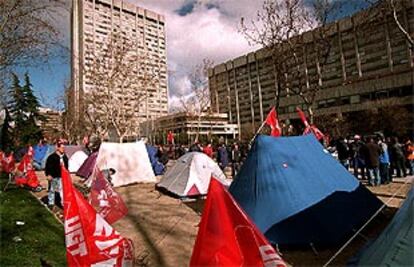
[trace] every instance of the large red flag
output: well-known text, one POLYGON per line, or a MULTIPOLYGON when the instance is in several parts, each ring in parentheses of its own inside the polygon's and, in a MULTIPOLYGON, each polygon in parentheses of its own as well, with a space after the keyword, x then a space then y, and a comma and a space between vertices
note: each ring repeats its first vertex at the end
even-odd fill
POLYGON ((72 184, 69 172, 63 166, 61 167, 62 175, 63 194, 64 204, 64 224, 68 266, 133 266, 133 245, 131 240, 124 238, 105 221, 84 198, 81 193, 74 188, 72 184))
POLYGON ((94 206, 98 213, 110 224, 111 224, 123 217, 129 212, 125 204, 119 194, 113 189, 111 185, 100 170, 96 169, 95 172, 96 176, 92 183, 91 188, 89 199, 90 203, 94 206))
POLYGON ((234 200, 228 191, 224 189, 223 185, 215 179, 211 178, 208 195, 204 208, 196 241, 190 263, 190 266, 268 266, 281 267, 286 265, 274 248, 271 246, 263 235, 250 220, 234 200))
POLYGON ((273 107, 267 116, 266 121, 265 119, 266 124, 270 126, 271 128, 271 136, 275 136, 276 137, 281 136, 281 128, 278 121, 276 112, 275 107, 273 107))

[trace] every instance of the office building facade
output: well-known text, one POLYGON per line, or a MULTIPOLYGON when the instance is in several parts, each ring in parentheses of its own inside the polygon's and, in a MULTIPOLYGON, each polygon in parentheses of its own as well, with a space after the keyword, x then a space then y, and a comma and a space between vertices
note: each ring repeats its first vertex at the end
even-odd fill
MULTIPOLYGON (((302 53, 303 59, 302 70, 307 83, 320 83, 321 89, 316 96, 313 107, 316 116, 323 114, 338 114, 361 111, 374 107, 380 107, 394 104, 398 105, 413 106, 413 80, 414 64, 413 53, 405 36, 399 29, 391 16, 382 17, 368 26, 359 24, 367 14, 366 11, 340 20, 330 25, 329 39, 331 44, 331 50, 322 69, 318 57, 313 48, 313 32, 307 32, 298 37, 304 41, 302 53)), ((241 132, 244 125, 252 125, 255 130, 261 125, 271 107, 275 104, 277 82, 271 55, 267 50, 259 50, 218 65, 209 70, 209 84, 211 96, 212 109, 216 112, 223 112, 228 114, 230 123, 237 123, 241 132)), ((280 105, 278 109, 280 119, 297 119, 296 106, 306 109, 301 98, 296 95, 291 95, 283 89, 280 95, 280 105)), ((406 1, 406 7, 398 12, 402 25, 414 39, 414 10, 412 1, 406 1)), ((291 86, 296 82, 290 81, 291 86)))
MULTIPOLYGON (((118 98, 123 98, 124 102, 123 108, 133 115, 133 119, 136 125, 145 120, 157 118, 168 114, 168 98, 165 25, 165 18, 161 15, 134 5, 123 0, 72 0, 72 87, 68 104, 70 116, 77 121, 84 120, 85 110, 89 108, 85 102, 85 98, 92 92, 110 92, 111 97, 118 98), (98 63, 115 64, 118 58, 108 59, 109 55, 117 53, 117 49, 126 55, 125 66, 129 68, 124 76, 118 75, 113 82, 112 88, 105 88, 104 80, 110 80, 111 72, 104 78, 96 74, 98 63), (119 38, 121 42, 116 43, 115 38, 119 38), (129 82, 124 82, 123 79, 130 79, 129 82)), ((139 128, 129 134, 138 135, 139 128)))

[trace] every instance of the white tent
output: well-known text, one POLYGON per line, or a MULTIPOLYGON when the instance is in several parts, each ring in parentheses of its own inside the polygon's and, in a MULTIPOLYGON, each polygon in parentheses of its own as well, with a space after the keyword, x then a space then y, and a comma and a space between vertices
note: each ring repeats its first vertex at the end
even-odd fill
POLYGON ((117 172, 112 176, 112 182, 114 186, 120 186, 133 183, 146 182, 156 182, 156 178, 153 171, 146 149, 144 141, 133 143, 102 143, 99 150, 95 166, 101 170, 112 168, 117 172))
POLYGON ((203 195, 207 194, 209 184, 212 176, 219 180, 222 184, 228 185, 229 183, 226 179, 226 177, 217 164, 209 157, 205 154, 200 152, 191 152, 180 157, 174 165, 169 169, 167 171, 162 179, 157 185, 157 187, 166 189, 168 191, 180 197, 203 195))
POLYGON ((69 159, 68 166, 69 164, 69 172, 73 173, 77 172, 80 167, 88 157, 88 156, 84 151, 80 150, 81 151, 76 151, 69 159))

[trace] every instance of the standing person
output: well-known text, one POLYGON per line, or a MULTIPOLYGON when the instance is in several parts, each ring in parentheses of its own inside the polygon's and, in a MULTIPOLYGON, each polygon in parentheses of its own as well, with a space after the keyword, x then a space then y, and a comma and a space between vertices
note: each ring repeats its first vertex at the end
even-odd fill
POLYGON ((233 180, 235 177, 238 173, 240 169, 241 156, 241 152, 237 143, 234 143, 234 145, 231 153, 232 165, 232 174, 233 180))
POLYGON ((49 156, 46 161, 45 172, 46 177, 49 182, 48 203, 49 208, 53 208, 55 204, 55 193, 57 190, 60 194, 60 196, 63 203, 62 187, 61 174, 61 164, 64 164, 65 168, 68 169, 68 159, 65 153, 65 147, 62 141, 58 140, 56 144, 56 151, 49 156))
POLYGON ((408 139, 406 143, 405 144, 405 149, 407 164, 408 169, 409 167, 409 175, 413 175, 414 173, 414 146, 412 140, 408 139))
POLYGON ((354 174, 357 179, 358 179, 359 171, 361 172, 361 179, 364 180, 365 178, 365 160, 364 155, 365 145, 360 136, 359 135, 355 135, 354 137, 354 141, 351 145, 350 150, 351 148, 351 156, 353 160, 354 174))
POLYGON ((388 152, 388 147, 386 143, 384 142, 384 138, 380 136, 378 145, 380 146, 381 152, 379 159, 379 170, 382 184, 389 184, 391 181, 390 172, 389 167, 390 169, 390 160, 388 152))
POLYGON ((364 151, 365 153, 365 159, 366 167, 368 171, 368 181, 369 185, 373 186, 377 186, 380 185, 379 168, 379 157, 381 153, 381 150, 378 144, 375 143, 373 138, 369 138, 364 151))
POLYGON ((339 137, 335 145, 338 153, 338 159, 343 166, 348 170, 349 166, 349 151, 348 146, 345 142, 344 138, 343 137, 339 137))
POLYGON ((217 151, 217 161, 219 165, 220 168, 224 171, 224 170, 227 166, 229 162, 227 149, 224 143, 220 145, 217 151))
POLYGON ((391 139, 390 153, 391 161, 392 166, 394 167, 397 173, 397 177, 401 178, 401 173, 405 178, 406 176, 406 169, 404 159, 404 154, 402 145, 398 142, 398 139, 399 138, 395 137, 391 139))

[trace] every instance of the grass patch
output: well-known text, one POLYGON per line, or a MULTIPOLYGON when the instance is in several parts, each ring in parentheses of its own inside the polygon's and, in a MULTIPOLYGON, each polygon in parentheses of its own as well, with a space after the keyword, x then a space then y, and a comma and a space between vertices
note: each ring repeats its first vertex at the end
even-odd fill
POLYGON ((39 203, 37 199, 24 189, 18 189, 14 186, 10 186, 6 192, 2 192, 7 180, 5 174, 0 174, 0 266, 41 266, 41 258, 52 266, 66 266, 66 252, 64 240, 64 227, 49 212, 46 208, 39 203), (16 221, 23 221, 25 224, 21 226, 16 225, 16 221), (22 240, 19 242, 12 240, 19 236, 22 240))

